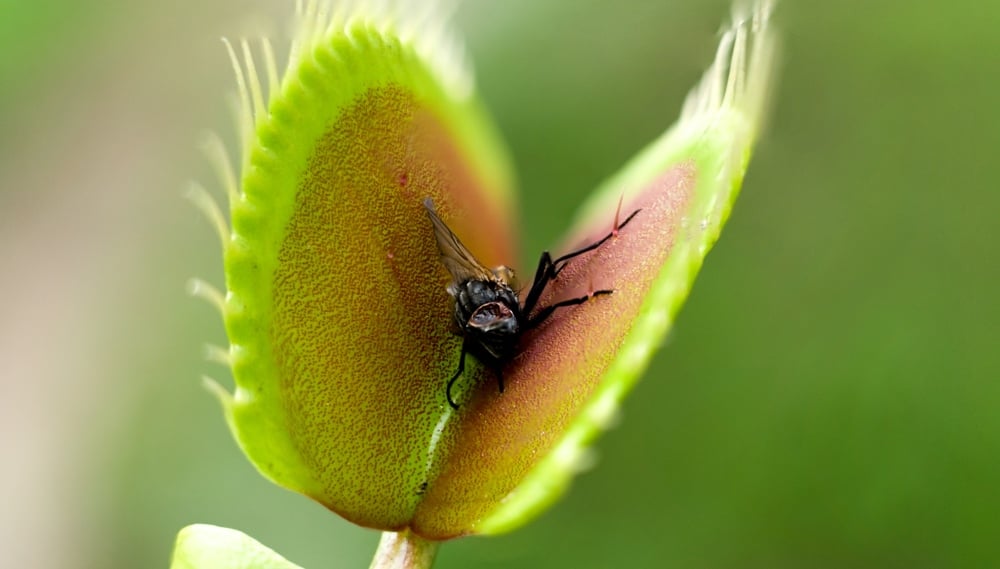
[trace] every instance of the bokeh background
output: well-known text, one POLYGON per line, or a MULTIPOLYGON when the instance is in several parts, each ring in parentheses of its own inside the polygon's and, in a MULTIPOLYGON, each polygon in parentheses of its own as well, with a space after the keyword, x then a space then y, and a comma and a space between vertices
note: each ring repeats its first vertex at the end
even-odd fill
MULTIPOLYGON (((437 567, 985 567, 1000 564, 1000 331, 997 154, 1000 149, 1000 3, 977 0, 882 2, 784 2, 777 17, 784 31, 784 61, 771 127, 759 147, 734 214, 663 349, 623 410, 623 421, 597 443, 598 466, 578 479, 568 497, 534 523, 505 537, 464 539, 443 546, 437 567)), ((188 179, 213 180, 196 144, 204 128, 232 135, 226 94, 232 92, 231 70, 218 37, 284 33, 291 2, 88 2, 0 0, 0 472, 0 556, 8 567, 138 568, 166 566, 176 530, 195 521, 240 528, 305 567, 366 567, 378 537, 264 481, 239 453, 199 375, 229 379, 225 371, 201 359, 203 342, 224 343, 223 328, 211 308, 184 295, 184 281, 194 275, 222 283, 217 241, 208 224, 180 197, 188 179)), ((480 89, 510 146, 523 189, 524 259, 554 242, 587 192, 676 119, 683 96, 708 64, 729 5, 723 1, 467 0, 455 15, 477 69, 480 89)))

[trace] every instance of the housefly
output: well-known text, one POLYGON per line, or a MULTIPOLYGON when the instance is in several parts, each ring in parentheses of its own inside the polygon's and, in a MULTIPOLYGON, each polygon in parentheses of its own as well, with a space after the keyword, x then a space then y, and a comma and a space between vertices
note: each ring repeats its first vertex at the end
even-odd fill
POLYGON ((432 224, 442 262, 453 279, 447 290, 455 300, 454 317, 463 337, 463 343, 457 371, 448 382, 446 390, 447 401, 452 408, 458 408, 451 395, 452 387, 464 371, 466 355, 470 353, 495 371, 500 393, 504 391, 503 366, 514 357, 519 339, 527 331, 538 326, 560 308, 584 303, 592 297, 611 294, 614 290, 598 290, 581 297, 566 299, 544 307, 538 306, 538 302, 547 285, 554 280, 573 258, 597 249, 634 218, 639 210, 633 211, 621 224, 616 223, 612 231, 598 241, 555 259, 545 250, 541 255, 535 277, 522 304, 519 299, 519 292, 513 289, 513 270, 503 265, 490 270, 480 263, 438 216, 430 198, 425 198, 424 205, 432 224))

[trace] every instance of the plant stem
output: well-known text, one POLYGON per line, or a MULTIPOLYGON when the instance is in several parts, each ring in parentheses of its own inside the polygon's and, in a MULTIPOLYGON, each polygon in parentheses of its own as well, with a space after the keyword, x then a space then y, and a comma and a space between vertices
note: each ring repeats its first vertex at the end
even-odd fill
POLYGON ((400 532, 384 532, 381 538, 371 565, 369 569, 429 569, 432 565, 438 549, 438 542, 428 541, 415 535, 408 530, 400 532))

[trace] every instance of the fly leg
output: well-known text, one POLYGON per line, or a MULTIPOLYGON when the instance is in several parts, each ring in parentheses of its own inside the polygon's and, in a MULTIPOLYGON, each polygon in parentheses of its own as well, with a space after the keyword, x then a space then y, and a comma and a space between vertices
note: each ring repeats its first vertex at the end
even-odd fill
POLYGON ((544 289, 557 273, 553 272, 554 268, 554 264, 548 251, 543 251, 540 257, 538 266, 535 273, 534 280, 523 305, 522 312, 524 316, 528 316, 535 307, 544 289))
POLYGON ((533 317, 528 320, 527 328, 534 328, 540 324, 554 313, 556 309, 567 306, 579 305, 597 296, 608 295, 613 294, 613 290, 604 289, 591 292, 584 296, 561 301, 546 307, 533 317))
POLYGON ((566 265, 567 262, 573 258, 596 249, 602 245, 607 241, 618 234, 619 230, 625 227, 641 210, 637 209, 630 214, 620 225, 616 223, 612 231, 599 240, 589 245, 560 257, 551 262, 553 269, 552 278, 556 277, 566 265))
MULTIPOLYGON (((565 268, 569 261, 576 257, 594 250, 613 237, 642 210, 636 209, 622 222, 617 224, 617 214, 614 228, 607 235, 591 244, 553 260, 549 252, 545 250, 541 255, 532 285, 526 298, 522 310, 523 315, 530 315, 547 285, 558 276, 561 271, 565 268)), ((559 303, 550 308, 580 303, 590 296, 580 299, 571 299, 568 304, 559 303), (579 300, 579 302, 571 302, 574 300, 579 300)), ((528 321, 535 321, 539 323, 550 315, 553 311, 546 308, 544 318, 532 318, 528 321)), ((596 296, 600 294, 608 294, 612 291, 595 291, 591 296, 596 296)))
MULTIPOLYGON (((468 340, 464 340, 463 342, 458 369, 453 377, 449 381, 447 385, 446 392, 447 401, 453 409, 457 410, 459 406, 452 400, 451 391, 453 385, 462 374, 465 366, 465 360, 468 349, 468 340)), ((502 382, 501 384, 501 392, 502 390, 502 382)))

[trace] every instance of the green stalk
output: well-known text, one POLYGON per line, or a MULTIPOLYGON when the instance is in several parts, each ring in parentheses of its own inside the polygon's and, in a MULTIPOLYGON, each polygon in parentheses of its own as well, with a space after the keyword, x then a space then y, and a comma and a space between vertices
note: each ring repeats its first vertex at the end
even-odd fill
POLYGON ((371 565, 369 569, 429 569, 433 564, 438 548, 439 543, 421 538, 407 530, 400 532, 384 532, 381 538, 371 565))

